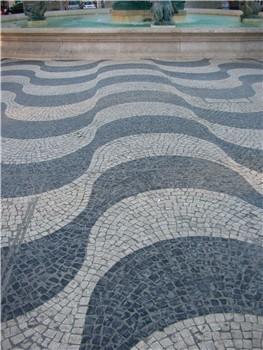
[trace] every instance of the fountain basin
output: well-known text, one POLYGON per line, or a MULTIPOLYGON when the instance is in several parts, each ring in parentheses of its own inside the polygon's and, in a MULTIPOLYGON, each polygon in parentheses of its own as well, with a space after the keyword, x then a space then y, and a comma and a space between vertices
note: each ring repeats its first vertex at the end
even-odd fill
MULTIPOLYGON (((2 27, 2 57, 34 59, 126 59, 153 58, 173 58, 180 57, 199 58, 203 57, 212 58, 262 58, 263 40, 263 30, 261 26, 249 26, 245 24, 240 25, 239 18, 240 12, 219 10, 214 11, 222 16, 226 13, 225 23, 236 23, 236 27, 225 25, 223 29, 218 15, 211 19, 213 24, 219 23, 213 27, 208 23, 202 27, 197 27, 190 22, 184 21, 176 23, 176 27, 167 28, 163 26, 151 28, 149 23, 140 22, 136 23, 117 23, 112 21, 106 27, 104 22, 94 22, 90 21, 97 17, 102 20, 104 16, 110 16, 109 11, 93 11, 89 18, 91 27, 68 27, 69 22, 81 24, 81 18, 85 12, 81 11, 67 11, 66 17, 61 10, 56 17, 53 11, 51 16, 47 13, 48 21, 57 23, 59 17, 63 18, 67 17, 68 21, 61 22, 67 25, 62 27, 21 28, 16 26, 10 27, 2 27), (94 28, 94 23, 99 24, 94 28)), ((212 17, 214 12, 188 11, 187 19, 196 15, 212 17)), ((19 16, 21 22, 23 17, 19 16)))

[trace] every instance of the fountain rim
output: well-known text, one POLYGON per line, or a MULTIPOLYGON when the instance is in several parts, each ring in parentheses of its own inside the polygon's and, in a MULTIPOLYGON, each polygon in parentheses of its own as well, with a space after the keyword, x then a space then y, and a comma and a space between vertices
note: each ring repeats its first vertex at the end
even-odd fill
MULTIPOLYGON (((87 42, 92 39, 92 38, 86 34, 95 34, 99 35, 110 36, 113 34, 117 34, 121 35, 128 34, 132 35, 134 34, 138 35, 139 33, 144 34, 165 34, 174 33, 199 35, 220 34, 224 35, 241 34, 247 34, 245 35, 254 34, 263 34, 263 28, 257 28, 259 27, 251 28, 199 28, 180 28, 168 26, 159 26, 158 28, 154 27, 145 27, 141 28, 139 27, 131 28, 133 27, 125 28, 2 28, 1 31, 2 34, 33 35, 40 35, 44 36, 54 34, 58 34, 65 37, 72 34, 72 35, 77 34, 86 38, 87 42)), ((56 37, 54 37, 54 41, 56 41, 56 37)), ((114 38, 111 39, 114 41, 114 38)))

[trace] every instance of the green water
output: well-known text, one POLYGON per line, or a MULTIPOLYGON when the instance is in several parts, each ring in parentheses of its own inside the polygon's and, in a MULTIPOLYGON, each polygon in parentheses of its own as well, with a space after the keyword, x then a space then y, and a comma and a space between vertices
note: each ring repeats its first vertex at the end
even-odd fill
MULTIPOLYGON (((47 18, 47 23, 39 24, 39 27, 58 28, 99 28, 142 27, 150 27, 150 22, 142 22, 120 23, 112 21, 111 15, 79 15, 77 16, 69 16, 51 17, 47 18)), ((182 19, 175 20, 177 28, 240 28, 263 27, 263 18, 261 23, 249 24, 242 24, 238 16, 230 16, 191 14, 189 14, 182 19)), ((2 22, 2 27, 7 28, 20 28, 27 27, 27 20, 18 20, 14 21, 2 22)))

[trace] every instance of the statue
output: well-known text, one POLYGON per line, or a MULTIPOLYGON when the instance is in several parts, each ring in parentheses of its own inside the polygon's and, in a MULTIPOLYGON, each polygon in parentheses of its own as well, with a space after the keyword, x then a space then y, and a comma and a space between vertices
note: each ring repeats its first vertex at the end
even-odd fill
POLYGON ((118 11, 126 11, 130 10, 134 11, 139 10, 148 10, 151 8, 151 4, 150 1, 138 1, 132 0, 134 1, 113 1, 112 5, 112 9, 118 11))
POLYGON ((242 14, 240 17, 241 19, 241 23, 244 19, 249 18, 259 18, 259 16, 258 15, 261 9, 260 4, 256 1, 242 1, 240 5, 240 9, 241 9, 243 13, 242 14))
POLYGON ((154 24, 157 25, 169 25, 173 24, 172 18, 175 12, 172 4, 172 1, 154 1, 152 6, 152 10, 154 19, 154 24))
POLYGON ((24 1, 24 12, 26 16, 28 16, 31 21, 45 20, 45 16, 44 15, 47 9, 47 1, 24 1))

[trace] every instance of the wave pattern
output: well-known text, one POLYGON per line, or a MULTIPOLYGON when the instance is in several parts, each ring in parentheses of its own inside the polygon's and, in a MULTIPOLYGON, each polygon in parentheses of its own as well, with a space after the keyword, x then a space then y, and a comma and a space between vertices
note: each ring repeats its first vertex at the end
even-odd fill
POLYGON ((149 59, 144 61, 116 62, 106 60, 94 62, 76 61, 57 61, 49 62, 6 60, 2 62, 2 133, 3 137, 2 196, 2 341, 2 349, 78 349, 85 350, 122 349, 155 349, 234 348, 261 349, 263 345, 262 319, 263 313, 263 257, 262 139, 263 120, 262 89, 263 63, 254 60, 218 61, 162 61, 149 59), (250 328, 254 330, 249 339, 246 333, 250 328))

